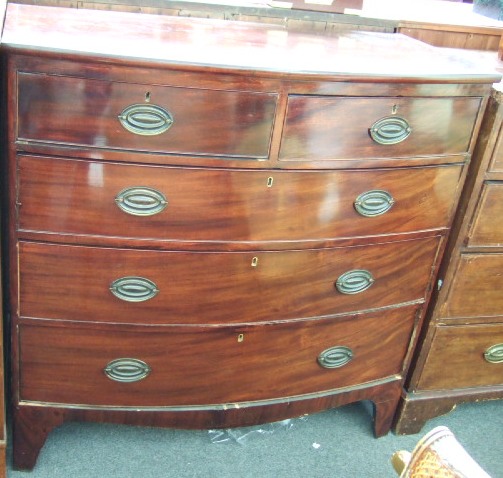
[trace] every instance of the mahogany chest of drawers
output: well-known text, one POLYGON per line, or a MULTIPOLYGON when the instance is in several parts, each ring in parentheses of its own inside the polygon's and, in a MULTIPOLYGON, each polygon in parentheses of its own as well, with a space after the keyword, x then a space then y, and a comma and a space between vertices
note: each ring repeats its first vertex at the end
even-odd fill
POLYGON ((465 59, 449 56, 400 35, 354 33, 328 38, 291 33, 271 26, 78 10, 10 5, 6 25, 9 125, 10 305, 14 418, 14 459, 17 467, 31 468, 50 429, 68 419, 194 428, 244 426, 310 413, 357 400, 371 400, 375 405, 375 435, 389 431, 459 195, 495 73, 479 71, 465 59))
POLYGON ((455 225, 457 233, 453 235, 439 275, 438 291, 432 301, 428 325, 425 332, 397 418, 396 431, 403 434, 419 432, 427 420, 450 411, 457 403, 503 398, 503 221, 503 164, 502 131, 503 117, 501 83, 493 91, 473 158, 472 165, 455 225))

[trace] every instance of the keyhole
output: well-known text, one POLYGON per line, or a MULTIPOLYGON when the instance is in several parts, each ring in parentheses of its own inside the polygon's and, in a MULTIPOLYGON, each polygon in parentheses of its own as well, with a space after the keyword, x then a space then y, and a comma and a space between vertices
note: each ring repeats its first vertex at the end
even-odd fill
POLYGON ((273 177, 268 177, 267 182, 267 187, 269 188, 273 186, 273 181, 274 181, 273 177))
POLYGON ((150 102, 151 98, 151 94, 150 92, 146 92, 145 95, 145 100, 147 103, 150 102))
POLYGON ((258 257, 253 257, 251 262, 251 266, 253 267, 257 267, 258 265, 258 257))
POLYGON ((398 105, 394 104, 396 105, 393 105, 392 109, 392 113, 393 115, 397 113, 398 109, 398 105))
POLYGON ((238 343, 240 343, 244 341, 244 333, 243 335, 242 333, 238 335, 238 340, 237 338, 238 343))

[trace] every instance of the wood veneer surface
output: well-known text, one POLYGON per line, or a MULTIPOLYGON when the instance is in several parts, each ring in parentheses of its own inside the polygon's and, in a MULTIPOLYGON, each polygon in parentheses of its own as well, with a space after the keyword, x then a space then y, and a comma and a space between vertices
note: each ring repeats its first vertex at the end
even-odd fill
POLYGON ((166 62, 180 69, 206 68, 229 69, 245 72, 259 69, 264 75, 323 76, 345 78, 349 76, 376 81, 434 81, 447 82, 468 81, 493 83, 499 79, 492 71, 480 71, 480 66, 451 52, 445 54, 419 42, 396 34, 353 32, 329 37, 308 35, 287 31, 278 27, 234 22, 149 15, 133 15, 121 12, 105 12, 69 9, 61 9, 57 14, 49 7, 9 4, 3 42, 8 50, 37 48, 40 52, 65 52, 75 55, 89 55, 108 59, 119 58, 139 61, 166 62))

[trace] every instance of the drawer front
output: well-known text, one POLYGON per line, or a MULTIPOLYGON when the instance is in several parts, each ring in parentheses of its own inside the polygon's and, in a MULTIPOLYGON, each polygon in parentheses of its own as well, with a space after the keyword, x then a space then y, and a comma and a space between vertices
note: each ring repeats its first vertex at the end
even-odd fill
POLYGON ((501 219, 503 216, 503 183, 499 182, 487 182, 483 187, 479 203, 469 236, 469 246, 490 246, 499 247, 503 246, 503 222, 501 219))
POLYGON ((215 155, 261 158, 268 156, 277 98, 276 94, 145 85, 25 73, 18 73, 18 114, 17 139, 94 147, 180 154, 215 155))
POLYGON ((503 135, 500 128, 493 154, 489 168, 489 171, 496 172, 503 172, 503 135))
POLYGON ((446 307, 445 316, 450 317, 471 317, 503 315, 503 254, 464 254, 461 260, 453 280, 446 307))
POLYGON ((219 328, 193 327, 130 327, 125 330, 119 326, 93 328, 74 325, 68 327, 44 323, 20 325, 20 400, 102 405, 145 406, 184 406, 280 399, 290 396, 319 392, 362 383, 400 373, 412 330, 414 311, 411 307, 363 316, 287 324, 279 324, 244 328, 228 327, 219 328), (129 378, 138 381, 123 382, 129 378), (326 365, 338 365, 332 369, 326 365), (104 371, 108 367, 108 376, 104 371))
POLYGON ((330 315, 385 306, 423 299, 439 241, 438 237, 361 247, 272 252, 179 252, 115 249, 30 243, 20 242, 20 301, 21 315, 26 317, 126 323, 215 324, 238 323, 292 319, 330 315))
POLYGON ((290 96, 288 102, 288 107, 283 140, 280 153, 280 160, 317 160, 397 157, 464 153, 468 151, 474 125, 481 103, 481 98, 367 98, 290 96))
POLYGON ((182 241, 287 241, 375 235, 441 228, 448 226, 461 171, 458 165, 409 169, 320 172, 222 170, 218 169, 153 167, 54 159, 46 159, 21 156, 19 160, 19 230, 55 233, 182 241))
POLYGON ((448 326, 438 327, 419 382, 418 388, 422 390, 435 389, 450 389, 497 385, 503 384, 503 324, 489 325, 448 326))

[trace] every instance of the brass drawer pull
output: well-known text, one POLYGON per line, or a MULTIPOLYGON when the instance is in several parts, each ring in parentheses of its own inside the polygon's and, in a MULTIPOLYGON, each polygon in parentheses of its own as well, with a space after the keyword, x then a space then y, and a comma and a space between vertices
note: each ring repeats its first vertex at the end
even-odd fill
POLYGON ((351 349, 345 346, 336 346, 327 349, 320 353, 317 360, 319 364, 324 368, 332 369, 341 367, 349 363, 354 357, 353 352, 351 349))
POLYGON ((503 363, 503 343, 499 343, 501 344, 496 344, 488 348, 484 353, 484 357, 487 362, 492 363, 503 363))
POLYGON ((127 107, 118 115, 118 119, 123 127, 134 134, 148 136, 157 135, 167 131, 172 125, 174 121, 172 114, 160 106, 149 104, 135 104, 127 107))
POLYGON ((150 374, 151 370, 150 366, 146 363, 140 360, 132 358, 119 358, 108 363, 104 369, 104 371, 107 377, 114 381, 127 383, 136 382, 144 379, 150 374))
POLYGON ((125 213, 136 216, 151 216, 159 213, 164 210, 168 203, 165 195, 158 190, 146 187, 131 187, 123 190, 118 193, 115 198, 115 201, 118 207, 125 213))
POLYGON ((344 294, 356 294, 364 291, 371 287, 375 281, 372 275, 369 271, 365 270, 351 270, 341 275, 337 280, 335 284, 336 289, 340 292, 344 294))
POLYGON ((395 202, 393 197, 387 191, 379 190, 372 190, 360 194, 356 199, 354 203, 354 207, 359 214, 365 217, 373 217, 381 215, 389 211, 395 202))
POLYGON ((124 301, 129 302, 141 302, 146 301, 154 297, 158 294, 159 290, 154 282, 153 282, 148 279, 140 277, 123 277, 114 281, 110 286, 110 290, 115 296, 124 301))
POLYGON ((372 139, 377 143, 383 145, 390 145, 397 144, 403 141, 411 134, 412 130, 408 122, 404 118, 396 116, 389 116, 380 119, 377 121, 370 127, 369 132, 372 139))

